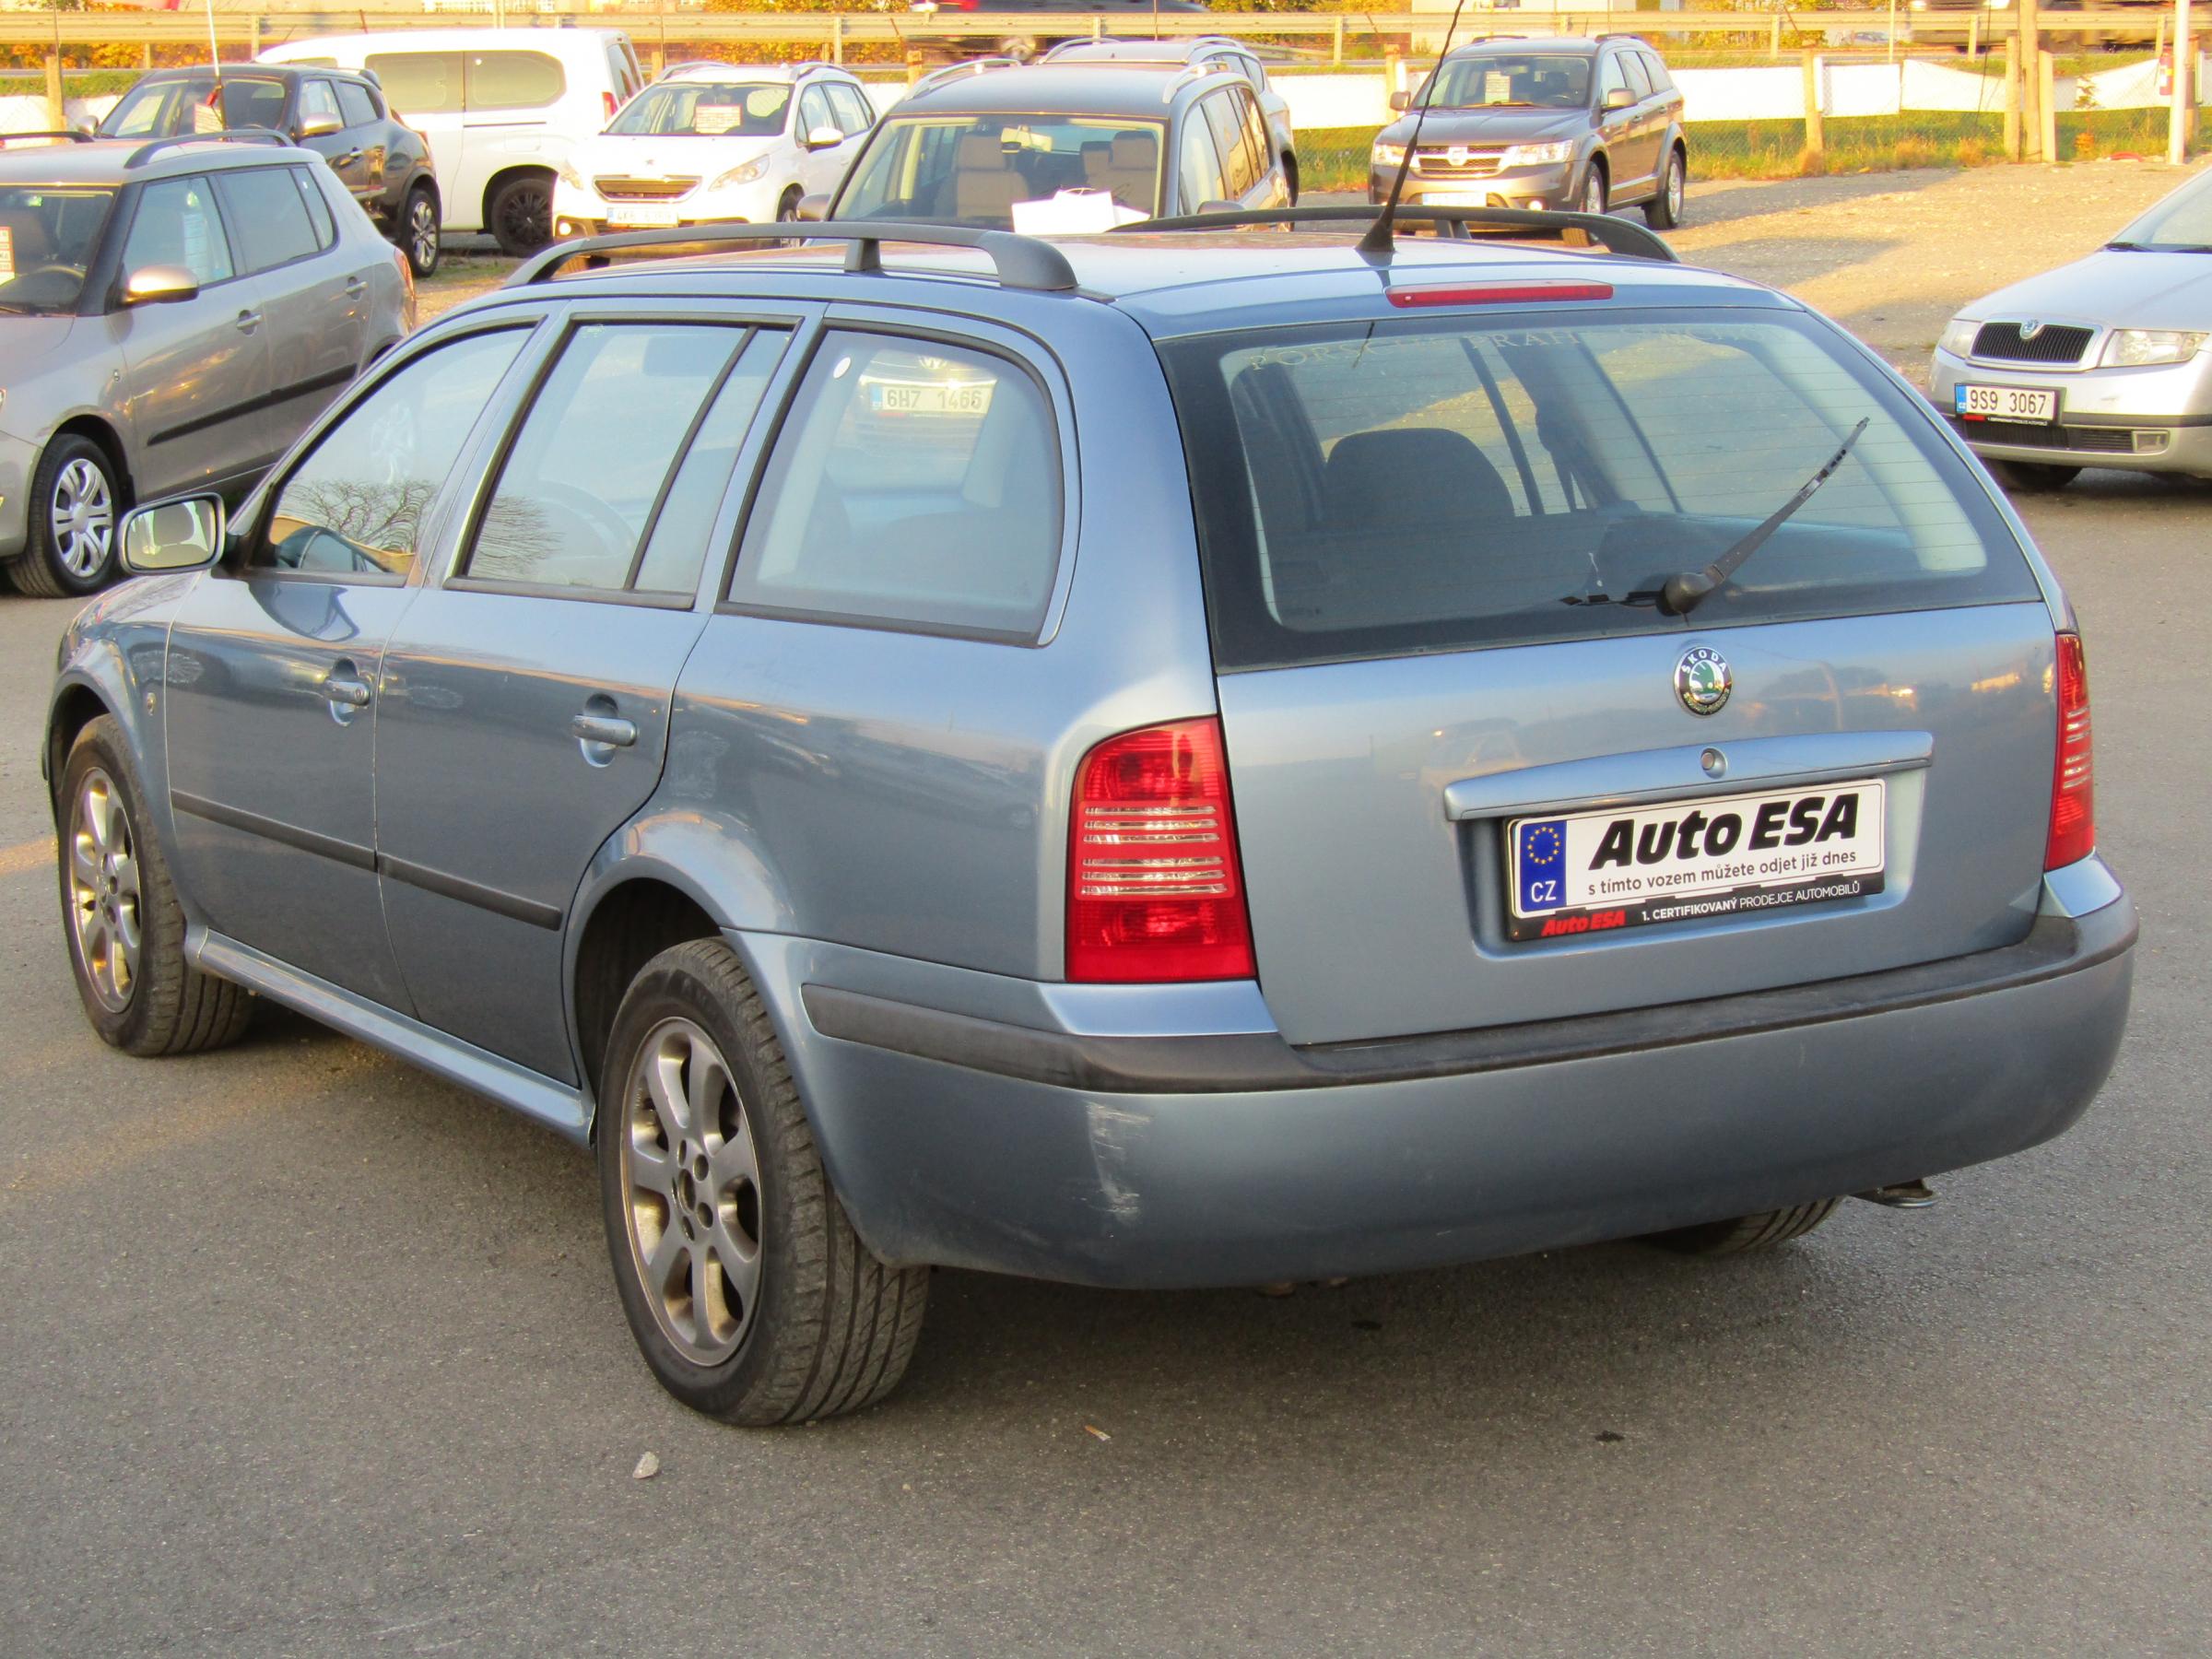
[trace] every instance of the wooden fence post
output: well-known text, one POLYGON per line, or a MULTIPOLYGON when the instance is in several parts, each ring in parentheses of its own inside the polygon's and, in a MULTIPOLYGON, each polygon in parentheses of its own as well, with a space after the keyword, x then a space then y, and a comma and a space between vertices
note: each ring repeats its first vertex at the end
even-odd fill
POLYGON ((1825 150, 1824 114, 1821 106, 1821 84, 1820 63, 1817 54, 1808 48, 1802 55, 1802 73, 1806 134, 1805 149, 1808 157, 1822 157, 1825 150))
POLYGON ((2018 65, 2022 131, 2022 159, 2047 160, 2053 159, 2041 148, 2043 125, 2041 113, 2040 81, 2041 22, 2039 0, 2018 0, 2015 25, 2018 41, 2018 65))
POLYGON ((2004 146, 2007 159, 2017 162, 2024 159, 2020 76, 2020 43, 2017 35, 2008 35, 2004 41, 2003 105, 2004 146))
POLYGON ((2041 49, 2037 53, 2038 112, 2040 125, 2039 145, 2042 159, 2053 162, 2060 159, 2057 146, 2054 99, 2054 53, 2041 49))
POLYGON ((1772 15, 1771 28, 1771 56, 1778 60, 1782 54, 1783 25, 1783 14, 1778 10, 1772 15))
POLYGON ((1342 14, 1338 14, 1334 22, 1332 64, 1340 67, 1344 60, 1345 23, 1342 14))
POLYGON ((832 33, 830 44, 832 63, 841 65, 844 64, 844 16, 841 12, 832 15, 832 33))
POLYGON ((67 124, 61 54, 58 48, 47 52, 44 58, 46 94, 49 109, 49 128, 61 131, 67 124))

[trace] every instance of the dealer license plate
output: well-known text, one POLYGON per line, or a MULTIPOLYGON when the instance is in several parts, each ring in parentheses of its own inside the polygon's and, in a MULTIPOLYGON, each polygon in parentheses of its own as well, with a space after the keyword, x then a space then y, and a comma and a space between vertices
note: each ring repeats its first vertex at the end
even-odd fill
POLYGON ((1964 418, 1989 418, 2018 422, 2049 424, 2056 420, 2058 394, 2053 390, 1962 383, 1955 388, 1955 412, 1964 418))
POLYGON ((1438 206, 1484 207, 1489 204, 1489 193, 1478 191, 1430 191, 1419 197, 1419 205, 1438 206))
POLYGON ((622 204, 609 204, 610 224, 618 229, 643 229, 674 228, 679 223, 679 211, 673 206, 622 204))
POLYGON ((1633 926, 1766 913, 1804 904, 1841 900, 1881 891, 1884 867, 1885 784, 1877 780, 1754 794, 1709 797, 1649 806, 1516 819, 1508 824, 1510 877, 1509 937, 1517 940, 1559 937, 1633 926))
POLYGON ((872 406, 877 413, 979 418, 988 413, 995 382, 878 382, 869 383, 872 406))

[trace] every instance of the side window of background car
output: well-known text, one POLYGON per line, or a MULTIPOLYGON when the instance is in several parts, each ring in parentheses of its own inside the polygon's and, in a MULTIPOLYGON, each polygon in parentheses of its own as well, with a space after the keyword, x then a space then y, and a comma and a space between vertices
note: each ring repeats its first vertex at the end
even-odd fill
POLYGON ((446 52, 371 53, 365 60, 366 69, 376 75, 390 106, 408 117, 437 113, 459 113, 463 109, 463 61, 461 53, 446 52))
POLYGON ((1234 65, 1256 91, 1265 91, 1267 85, 1265 70, 1256 59, 1245 54, 1238 53, 1234 65))
POLYGON ((512 328, 469 335, 433 348, 403 366, 347 411, 288 477, 276 495, 266 529, 249 559, 250 567, 266 571, 296 571, 371 580, 402 581, 417 557, 420 524, 476 421, 530 331, 512 328))
POLYGON ((540 53, 512 50, 496 50, 465 54, 464 104, 468 111, 541 108, 558 101, 566 92, 565 72, 557 59, 540 53))
POLYGON ((1258 173, 1263 177, 1275 164, 1276 159, 1271 134, 1255 96, 1240 90, 1238 103, 1242 120, 1245 142, 1253 154, 1258 173))
POLYGON ((1608 53, 1601 56, 1596 91, 1599 108, 1603 111, 1608 95, 1618 88, 1624 89, 1629 86, 1621 64, 1621 53, 1608 53))
POLYGON ((824 87, 835 112, 837 124, 850 136, 865 133, 873 124, 873 111, 864 92, 856 87, 843 82, 830 82, 824 87))
POLYGON ((824 336, 781 429, 759 488, 726 598, 744 609, 1025 641, 1034 639, 1051 597, 1062 540, 1063 491, 1056 427, 1049 398, 1031 373, 1009 359, 978 348, 887 335, 833 332, 824 336))
POLYGON ((1653 88, 1658 93, 1668 93, 1675 90, 1675 86, 1661 58, 1650 52, 1643 52, 1637 54, 1641 60, 1653 88))
POLYGON ((1210 122, 1200 109, 1194 107, 1186 115, 1182 127, 1178 152, 1179 213, 1194 213, 1208 202, 1227 199, 1222 164, 1212 133, 1210 122))
POLYGON ((345 124, 335 90, 329 81, 315 77, 301 83, 299 113, 299 120, 302 126, 319 117, 325 117, 345 124))
POLYGON ((818 129, 826 126, 843 132, 843 128, 832 116, 827 98, 822 88, 818 85, 806 88, 800 95, 798 106, 798 136, 803 144, 818 129))
POLYGON ((226 219, 234 230, 240 265, 246 275, 269 270, 319 252, 322 246, 289 167, 259 167, 244 170, 229 170, 213 176, 226 219))
POLYGON ((367 88, 350 82, 339 82, 335 89, 344 124, 348 128, 372 124, 380 118, 374 100, 367 88))
POLYGON ((1223 182, 1228 199, 1242 198, 1257 182, 1257 159, 1248 143, 1231 89, 1208 94, 1201 102, 1223 163, 1223 182))
POLYGON ((289 170, 305 208, 319 248, 327 250, 335 241, 335 226, 329 204, 316 177, 308 169, 295 168, 289 170))
POLYGON ((1646 70, 1642 54, 1632 52, 1623 52, 1618 57, 1630 88, 1641 101, 1652 96, 1653 85, 1646 70))
POLYGON ((142 189, 123 258, 125 275, 153 264, 188 269, 203 288, 229 279, 234 274, 230 252, 209 183, 203 176, 161 181, 142 189))
POLYGON ((534 400, 507 453, 458 574, 463 581, 618 591, 633 588, 691 595, 712 517, 784 336, 723 324, 585 324, 572 332, 534 400))

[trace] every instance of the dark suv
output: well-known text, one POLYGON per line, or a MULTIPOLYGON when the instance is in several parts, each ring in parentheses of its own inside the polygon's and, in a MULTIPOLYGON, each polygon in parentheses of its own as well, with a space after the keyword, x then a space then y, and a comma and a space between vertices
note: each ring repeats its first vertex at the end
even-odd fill
POLYGON ((1437 206, 1572 208, 1594 213, 1640 202, 1651 225, 1663 229, 1681 222, 1687 169, 1682 96, 1655 51, 1634 37, 1607 35, 1594 40, 1495 37, 1452 51, 1418 92, 1391 97, 1401 117, 1378 134, 1371 159, 1371 200, 1380 202, 1389 194, 1424 102, 1429 105, 1406 186, 1405 200, 1437 206))
POLYGON ((383 234, 403 249, 418 278, 433 275, 440 257, 441 199, 425 138, 392 114, 375 78, 361 73, 261 65, 220 71, 209 66, 153 71, 139 78, 98 127, 101 137, 147 138, 186 136, 218 129, 267 128, 324 157, 383 234))

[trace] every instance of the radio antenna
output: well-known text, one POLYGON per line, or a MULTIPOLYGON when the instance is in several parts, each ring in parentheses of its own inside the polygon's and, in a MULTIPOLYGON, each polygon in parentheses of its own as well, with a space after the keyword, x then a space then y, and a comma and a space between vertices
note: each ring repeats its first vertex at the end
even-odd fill
POLYGON ((1430 75, 1391 189, 1379 214, 1359 242, 1359 252, 1371 257, 1387 259, 1394 249, 1394 219, 1415 156, 1421 129, 1432 102, 1466 0, 1457 0, 1434 71, 1430 75))

